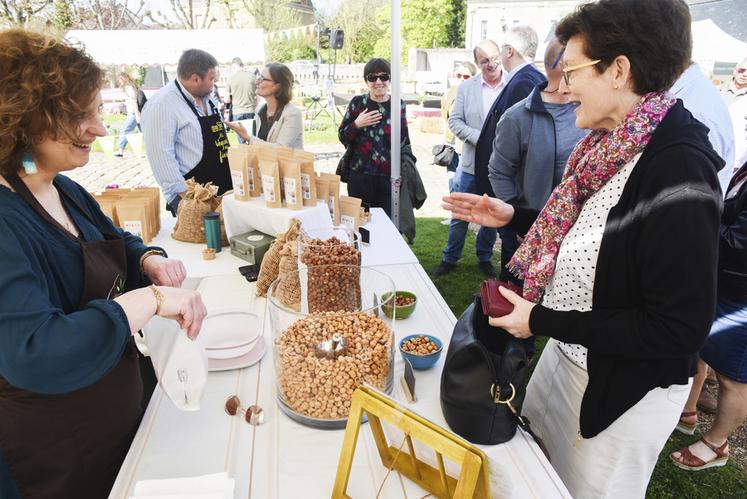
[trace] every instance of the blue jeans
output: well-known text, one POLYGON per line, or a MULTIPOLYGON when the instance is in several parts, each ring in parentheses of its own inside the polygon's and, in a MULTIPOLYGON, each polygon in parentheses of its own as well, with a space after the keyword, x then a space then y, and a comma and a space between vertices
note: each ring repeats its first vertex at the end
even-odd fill
MULTIPOLYGON (((233 120, 235 121, 251 119, 252 120, 254 119, 255 113, 239 113, 233 115, 233 120)), ((237 135, 239 144, 247 143, 241 137, 237 135)), ((253 124, 252 122, 252 128, 248 129, 247 131, 250 135, 254 135, 253 124)))
POLYGON ((128 142, 125 136, 127 134, 133 132, 136 128, 139 129, 139 126, 137 122, 136 117, 134 113, 129 113, 122 127, 120 138, 118 142, 118 147, 121 151, 125 148, 128 142))
POLYGON ((456 183, 458 174, 457 171, 460 160, 461 155, 456 153, 455 153, 451 163, 447 168, 447 177, 450 172, 454 172, 453 176, 449 177, 448 181, 449 189, 449 193, 454 192, 454 187, 456 183))
MULTIPOLYGON (((447 245, 443 252, 443 261, 454 264, 460 259, 462 253, 469 223, 452 218, 450 225, 447 245)), ((497 230, 494 228, 489 228, 481 227, 477 234, 476 247, 477 258, 479 262, 490 262, 493 254, 493 248, 495 244, 497 236, 497 230)), ((475 179, 474 175, 464 172, 458 167, 454 180, 453 191, 475 193, 475 179)))

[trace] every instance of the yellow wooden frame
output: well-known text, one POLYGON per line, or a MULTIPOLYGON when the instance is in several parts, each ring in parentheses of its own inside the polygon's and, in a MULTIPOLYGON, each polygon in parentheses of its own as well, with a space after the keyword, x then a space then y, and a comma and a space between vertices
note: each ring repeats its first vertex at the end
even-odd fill
POLYGON ((333 499, 350 499, 346 493, 356 446, 364 412, 367 414, 372 434, 384 467, 396 470, 435 496, 442 499, 461 498, 490 499, 488 462, 486 455, 479 449, 452 433, 399 405, 389 397, 367 386, 362 386, 354 391, 332 495, 333 499), (407 450, 388 444, 382 425, 382 421, 400 429, 405 435, 407 450), (417 458, 414 450, 413 437, 435 451, 438 465, 437 469, 417 458), (461 475, 457 479, 446 474, 444 457, 461 466, 461 475))

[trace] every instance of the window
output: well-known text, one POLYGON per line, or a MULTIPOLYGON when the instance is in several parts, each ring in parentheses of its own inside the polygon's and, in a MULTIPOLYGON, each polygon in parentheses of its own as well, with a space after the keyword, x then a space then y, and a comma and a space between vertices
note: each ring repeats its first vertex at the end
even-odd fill
POLYGON ((482 20, 481 23, 481 27, 480 31, 481 35, 480 36, 480 40, 484 40, 487 39, 487 24, 488 24, 487 20, 482 20))

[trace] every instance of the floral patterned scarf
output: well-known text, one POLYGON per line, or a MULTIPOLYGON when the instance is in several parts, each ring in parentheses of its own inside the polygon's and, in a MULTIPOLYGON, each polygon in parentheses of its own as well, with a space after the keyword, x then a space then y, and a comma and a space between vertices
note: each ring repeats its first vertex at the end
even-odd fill
POLYGON ((538 304, 553 274, 559 249, 564 238, 576 221, 586 200, 599 190, 621 168, 646 147, 653 133, 675 102, 675 98, 666 92, 645 94, 617 127, 610 131, 593 131, 578 143, 570 155, 562 181, 554 190, 543 209, 509 264, 509 270, 524 280, 523 297, 538 304))

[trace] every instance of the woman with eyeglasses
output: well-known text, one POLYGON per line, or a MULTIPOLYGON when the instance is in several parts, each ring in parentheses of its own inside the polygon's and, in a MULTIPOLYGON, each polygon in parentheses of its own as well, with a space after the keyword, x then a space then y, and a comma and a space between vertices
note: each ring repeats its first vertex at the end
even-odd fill
POLYGON ((0 231, 0 384, 0 498, 107 498, 143 415, 143 388, 133 336, 155 315, 176 319, 191 339, 198 335, 206 310, 198 292, 179 288, 187 275, 183 263, 166 258, 162 250, 144 245, 141 238, 115 227, 84 188, 63 174, 88 163, 92 142, 107 133, 100 116, 103 71, 82 51, 42 34, 15 29, 0 32, 0 231))
MULTIPOLYGON (((389 93, 391 69, 387 60, 373 57, 364 67, 364 77, 370 92, 352 97, 339 128, 338 135, 340 142, 349 150, 348 163, 350 171, 348 182, 348 195, 359 198, 372 207, 381 207, 391 217, 391 186, 390 182, 391 166, 390 158, 391 136, 391 99, 389 93)), ((404 101, 400 101, 401 123, 401 144, 410 144, 406 118, 406 107, 404 101)))
POLYGON ((524 239, 508 267, 524 281, 523 297, 501 287, 500 291, 514 307, 510 314, 489 321, 517 338, 549 337, 527 388, 523 411, 547 446, 552 464, 573 497, 644 497, 658 457, 678 421, 689 393, 699 353, 709 331, 716 308, 716 285, 721 199, 717 171, 723 163, 708 140, 708 129, 667 92, 691 60, 691 16, 683 0, 600 0, 580 6, 557 25, 556 35, 566 47, 562 62, 564 77, 559 89, 577 104, 575 126, 592 130, 570 154, 562 180, 540 212, 484 197, 461 193, 445 197, 445 205, 458 218, 488 226, 514 228, 524 239))
POLYGON ((278 63, 269 63, 258 73, 256 85, 256 95, 265 99, 265 104, 259 107, 256 113, 255 122, 256 136, 250 135, 240 122, 226 124, 245 141, 251 144, 263 142, 276 144, 297 149, 303 149, 303 121, 301 109, 291 103, 294 77, 291 71, 286 65, 278 63))

